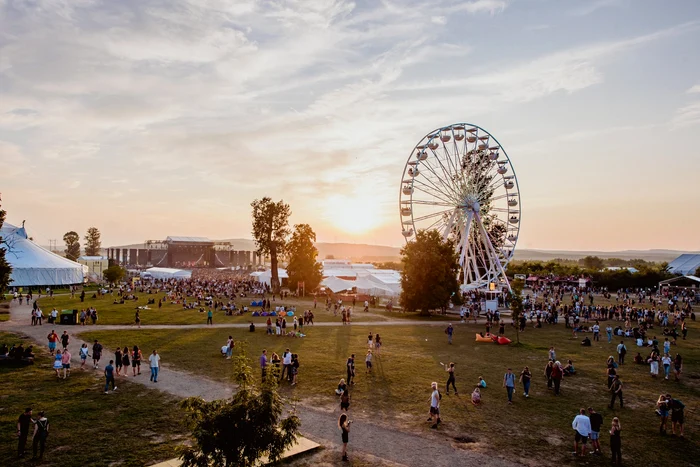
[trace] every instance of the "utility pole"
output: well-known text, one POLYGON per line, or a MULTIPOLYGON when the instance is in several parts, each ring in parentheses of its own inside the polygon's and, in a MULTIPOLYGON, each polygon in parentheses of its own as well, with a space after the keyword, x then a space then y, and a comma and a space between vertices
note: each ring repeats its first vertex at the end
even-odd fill
POLYGON ((56 239, 49 239, 49 250, 52 252, 56 252, 56 239))

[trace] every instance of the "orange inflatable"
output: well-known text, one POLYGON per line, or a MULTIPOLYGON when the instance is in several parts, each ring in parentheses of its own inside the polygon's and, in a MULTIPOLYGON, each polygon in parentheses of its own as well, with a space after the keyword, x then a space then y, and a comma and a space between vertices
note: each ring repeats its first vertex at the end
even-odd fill
POLYGON ((493 336, 489 334, 484 335, 486 336, 481 336, 478 332, 476 335, 476 341, 479 342, 494 342, 497 336, 493 336))

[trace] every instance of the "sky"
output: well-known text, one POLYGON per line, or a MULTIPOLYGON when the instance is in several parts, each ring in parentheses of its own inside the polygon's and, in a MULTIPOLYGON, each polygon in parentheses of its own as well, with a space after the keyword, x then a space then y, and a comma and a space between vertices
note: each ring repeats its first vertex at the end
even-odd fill
POLYGON ((251 238, 250 202, 265 195, 291 204, 291 223, 309 223, 321 241, 402 245, 398 197, 404 165, 421 138, 435 128, 458 122, 475 123, 492 133, 506 150, 519 181, 522 212, 518 248, 583 250, 700 249, 700 189, 700 2, 693 0, 407 0, 403 1, 289 0, 0 0, 0 193, 10 224, 26 220, 29 233, 42 245, 72 229, 83 235, 90 225, 100 228, 104 247, 186 234, 214 238, 251 238))

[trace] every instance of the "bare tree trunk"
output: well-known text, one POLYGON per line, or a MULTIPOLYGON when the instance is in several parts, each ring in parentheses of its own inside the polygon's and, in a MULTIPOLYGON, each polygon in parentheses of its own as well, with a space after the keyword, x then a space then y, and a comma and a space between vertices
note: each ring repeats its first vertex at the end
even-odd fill
POLYGON ((278 261, 276 248, 270 248, 271 270, 271 286, 273 293, 278 294, 280 293, 280 283, 278 275, 278 261))

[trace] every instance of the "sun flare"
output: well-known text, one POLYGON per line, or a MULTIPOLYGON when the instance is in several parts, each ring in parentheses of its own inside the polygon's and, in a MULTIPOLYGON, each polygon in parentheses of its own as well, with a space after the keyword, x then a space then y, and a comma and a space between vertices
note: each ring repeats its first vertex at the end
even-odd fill
POLYGON ((358 234, 365 233, 374 229, 382 224, 382 216, 379 204, 368 195, 353 196, 336 194, 331 196, 327 200, 325 210, 325 216, 331 225, 343 231, 352 234, 358 234))

